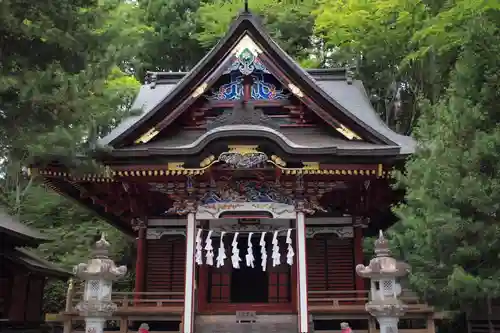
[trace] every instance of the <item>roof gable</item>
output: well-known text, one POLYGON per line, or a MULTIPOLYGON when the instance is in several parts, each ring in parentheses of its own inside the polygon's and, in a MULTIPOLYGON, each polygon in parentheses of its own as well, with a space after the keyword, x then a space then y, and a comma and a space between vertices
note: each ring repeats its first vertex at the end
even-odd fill
MULTIPOLYGON (((142 115, 126 121, 100 142, 116 148, 128 146, 134 143, 147 143, 163 130, 210 88, 220 76, 238 60, 243 74, 251 69, 244 66, 256 64, 249 62, 245 65, 245 57, 258 57, 260 63, 278 78, 285 87, 310 108, 321 118, 349 140, 358 140, 362 138, 369 142, 385 145, 398 146, 401 137, 385 126, 375 113, 369 102, 365 106, 370 114, 357 114, 348 109, 334 97, 337 91, 324 92, 332 86, 323 83, 329 80, 317 81, 299 66, 279 47, 261 27, 256 17, 249 13, 242 13, 235 21, 224 38, 188 73, 175 84, 156 85, 157 75, 152 74, 153 90, 161 88, 152 94, 156 97, 149 101, 142 115)), ((362 93, 351 97, 364 100, 356 103, 365 102, 366 96, 362 93)), ((346 84, 352 84, 352 81, 344 80, 346 84)))

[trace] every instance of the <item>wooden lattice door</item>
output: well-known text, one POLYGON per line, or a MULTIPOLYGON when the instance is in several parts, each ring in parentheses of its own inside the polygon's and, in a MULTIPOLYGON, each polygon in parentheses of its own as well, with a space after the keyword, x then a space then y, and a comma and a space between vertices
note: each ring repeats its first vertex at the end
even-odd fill
POLYGON ((268 283, 269 289, 268 303, 287 303, 291 302, 291 267, 286 262, 287 246, 285 237, 278 237, 281 257, 281 265, 274 267, 272 265, 272 260, 271 256, 272 252, 272 245, 268 247, 268 261, 269 279, 268 283))
MULTIPOLYGON (((209 266, 208 283, 209 287, 208 290, 208 303, 229 303, 231 298, 231 276, 232 268, 230 260, 226 258, 225 265, 219 268, 216 267, 216 259, 220 242, 220 238, 213 238, 214 256, 214 266, 209 266)), ((225 241, 225 247, 226 255, 228 258, 231 256, 229 244, 228 243, 230 242, 227 238, 225 241)))

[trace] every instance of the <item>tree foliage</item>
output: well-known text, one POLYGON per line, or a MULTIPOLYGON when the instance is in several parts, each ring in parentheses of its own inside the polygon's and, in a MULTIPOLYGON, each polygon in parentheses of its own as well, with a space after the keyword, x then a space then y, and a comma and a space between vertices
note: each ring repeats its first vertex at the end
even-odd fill
MULTIPOLYGON (((128 249, 118 233, 90 212, 46 189, 27 173, 26 166, 31 157, 49 152, 65 156, 70 160, 78 153, 83 153, 91 149, 96 138, 105 133, 126 114, 139 84, 128 72, 127 60, 133 57, 147 29, 134 14, 134 4, 111 0, 102 2, 88 0, 73 2, 61 1, 53 2, 1 1, 0 6, 0 46, 1 54, 0 79, 0 204, 11 213, 36 228, 43 230, 56 241, 41 245, 38 251, 41 255, 67 268, 88 258, 91 242, 99 231, 107 231, 116 243, 113 252, 119 260, 128 249)), ((47 295, 58 295, 50 304, 60 304, 62 285, 56 284, 49 287, 47 295)))
POLYGON ((359 76, 365 84, 372 98, 373 104, 386 123, 398 131, 406 134, 410 133, 420 114, 420 97, 435 102, 446 87, 450 61, 455 55, 450 48, 439 57, 430 49, 425 56, 409 56, 423 53, 421 49, 421 38, 416 37, 426 26, 433 14, 433 8, 423 1, 415 0, 389 0, 375 1, 349 0, 340 2, 333 0, 322 0, 319 9, 315 12, 317 16, 315 29, 330 50, 330 56, 338 63, 356 66, 359 76))
MULTIPOLYGON (((307 59, 312 51, 313 44, 312 33, 314 22, 312 11, 315 7, 314 2, 305 1, 292 4, 285 4, 281 1, 275 0, 256 0, 251 2, 251 12, 261 15, 264 24, 271 35, 287 53, 298 60, 307 59)), ((227 32, 231 22, 243 8, 243 1, 233 1, 216 0, 206 2, 200 7, 197 14, 197 18, 199 22, 200 29, 195 36, 202 46, 208 48, 214 46, 219 39, 227 32)))
MULTIPOLYGON (((402 221, 394 227, 393 236, 400 247, 404 248, 405 258, 412 266, 413 270, 411 278, 414 287, 434 303, 450 309, 465 309, 475 302, 483 301, 488 297, 500 296, 499 244, 500 228, 498 221, 500 194, 500 131, 497 107, 500 96, 499 65, 500 40, 498 12, 487 11, 468 20, 466 29, 460 37, 460 54, 454 67, 449 88, 436 104, 426 106, 416 131, 421 147, 418 152, 408 163, 402 182, 407 188, 406 203, 396 210, 402 221)), ((456 47, 456 41, 453 37, 445 47, 456 47)))
POLYGON ((206 50, 203 46, 199 44, 195 38, 195 34, 198 29, 198 22, 196 19, 196 14, 200 6, 201 1, 197 0, 142 0, 138 2, 141 13, 141 20, 150 27, 151 32, 145 36, 144 43, 144 48, 140 50, 135 63, 136 72, 138 79, 144 78, 145 71, 189 71, 204 55, 206 50))

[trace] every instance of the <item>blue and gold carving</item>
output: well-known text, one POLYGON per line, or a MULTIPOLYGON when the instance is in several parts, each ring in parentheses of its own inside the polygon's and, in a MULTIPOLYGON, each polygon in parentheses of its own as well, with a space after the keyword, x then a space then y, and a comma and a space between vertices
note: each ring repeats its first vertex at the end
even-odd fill
POLYGON ((243 76, 235 71, 230 74, 230 82, 226 84, 222 84, 218 89, 213 89, 211 95, 206 98, 213 100, 238 100, 242 98, 243 94, 243 76))
POLYGON ((200 204, 208 204, 230 202, 272 202, 288 204, 293 204, 294 202, 292 198, 281 193, 272 183, 259 181, 237 181, 233 183, 213 191, 206 193, 200 200, 200 204))
POLYGON ((280 100, 287 99, 288 95, 284 93, 283 89, 279 89, 273 84, 265 81, 265 75, 261 72, 256 72, 253 76, 253 83, 251 89, 251 99, 258 100, 280 100))
MULTIPOLYGON (((288 94, 285 93, 283 89, 279 89, 276 85, 267 81, 265 73, 259 70, 254 72, 252 75, 253 81, 251 88, 251 99, 256 100, 282 100, 288 98, 288 94)), ((243 96, 243 75, 238 71, 236 70, 229 73, 230 82, 222 85, 217 88, 212 90, 211 95, 206 97, 210 100, 240 100, 243 96)))
POLYGON ((259 58, 254 56, 254 55, 249 49, 245 48, 231 63, 228 68, 223 74, 228 74, 237 71, 244 75, 249 75, 256 71, 260 71, 264 73, 270 73, 263 63, 261 62, 259 58))
POLYGON ((258 100, 278 100, 285 99, 289 96, 284 93, 283 89, 279 89, 276 85, 266 80, 270 73, 266 67, 259 58, 254 55, 247 47, 239 55, 235 57, 224 73, 229 76, 229 83, 223 84, 216 89, 213 89, 207 98, 211 100, 237 100, 243 98, 243 77, 250 75, 253 79, 253 83, 251 89, 251 99, 258 100))

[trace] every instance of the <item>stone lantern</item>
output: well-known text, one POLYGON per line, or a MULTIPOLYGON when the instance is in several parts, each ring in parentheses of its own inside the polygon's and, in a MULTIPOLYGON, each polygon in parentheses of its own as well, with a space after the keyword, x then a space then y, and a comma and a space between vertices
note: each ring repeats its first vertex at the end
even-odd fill
POLYGON ((378 320, 380 327, 380 333, 394 333, 398 332, 398 324, 399 320, 405 313, 407 306, 403 303, 398 298, 401 293, 401 287, 396 279, 408 274, 410 268, 408 264, 398 261, 392 257, 389 248, 389 244, 380 230, 379 237, 375 242, 375 257, 371 259, 368 266, 360 265, 356 265, 356 273, 360 276, 371 280, 370 296, 369 301, 365 307, 368 312, 378 320))
POLYGON ((106 241, 104 232, 99 240, 95 244, 92 253, 91 259, 86 263, 81 263, 74 267, 74 274, 85 283, 83 298, 76 306, 80 316, 84 317, 86 326, 85 333, 102 333, 104 328, 105 322, 117 308, 116 304, 111 301, 112 285, 113 281, 123 277, 128 269, 124 266, 116 267, 115 263, 108 255, 108 251, 110 244, 106 241))

